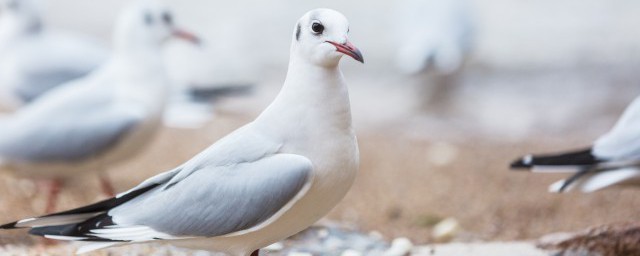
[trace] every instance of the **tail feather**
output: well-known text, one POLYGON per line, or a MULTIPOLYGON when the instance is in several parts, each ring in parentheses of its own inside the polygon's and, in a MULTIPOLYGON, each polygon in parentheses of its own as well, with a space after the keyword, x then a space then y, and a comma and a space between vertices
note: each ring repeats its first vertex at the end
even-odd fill
POLYGON ((49 226, 58 226, 83 222, 95 217, 136 197, 158 186, 158 184, 152 184, 148 186, 138 189, 94 204, 66 211, 55 213, 34 218, 29 218, 6 224, 0 226, 0 229, 33 228, 37 228, 49 226))
POLYGON ((33 218, 25 219, 15 222, 0 226, 0 229, 10 229, 21 228, 34 227, 49 226, 62 225, 76 223, 86 220, 98 214, 99 213, 79 213, 81 214, 58 215, 51 216, 40 218, 33 218))
POLYGON ((640 182, 640 169, 636 168, 626 168, 624 169, 583 171, 579 172, 565 180, 561 180, 552 184, 549 188, 549 192, 560 193, 567 192, 577 187, 582 193, 589 193, 604 189, 613 186, 622 184, 633 181, 640 182))
POLYGON ((598 158, 592 154, 592 148, 553 155, 542 155, 538 156, 528 155, 511 163, 511 169, 529 169, 537 167, 581 167, 595 165, 604 161, 598 158))
POLYGON ((623 183, 631 180, 640 178, 640 170, 636 168, 627 168, 618 170, 604 171, 597 173, 587 179, 581 186, 581 191, 587 193, 592 192, 623 183))

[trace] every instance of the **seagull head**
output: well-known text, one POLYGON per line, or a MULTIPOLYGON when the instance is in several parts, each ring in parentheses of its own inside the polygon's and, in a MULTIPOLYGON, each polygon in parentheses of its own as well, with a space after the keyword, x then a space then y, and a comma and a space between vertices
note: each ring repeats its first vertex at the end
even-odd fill
POLYGON ((348 39, 349 27, 349 23, 344 15, 334 10, 328 9, 316 9, 308 12, 301 18, 298 21, 294 29, 292 51, 301 57, 309 60, 313 63, 324 66, 333 66, 337 65, 342 56, 346 55, 360 62, 364 63, 363 57, 359 49, 354 46, 348 39))
POLYGON ((13 33, 23 34, 24 33, 32 33, 40 31, 42 26, 41 17, 41 5, 39 0, 0 0, 0 25, 5 33, 9 30, 13 33))
POLYGON ((193 34, 180 28, 174 24, 174 17, 169 8, 158 1, 154 0, 141 0, 135 2, 121 14, 116 24, 115 33, 116 47, 127 47, 136 49, 143 48, 150 48, 163 45, 168 39, 175 38, 183 39, 194 44, 199 44, 201 40, 193 34))

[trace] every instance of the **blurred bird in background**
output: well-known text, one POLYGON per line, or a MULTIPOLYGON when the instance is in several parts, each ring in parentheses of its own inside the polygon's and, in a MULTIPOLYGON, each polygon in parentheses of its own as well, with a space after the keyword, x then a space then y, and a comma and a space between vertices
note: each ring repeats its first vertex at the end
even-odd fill
POLYGON ((78 35, 49 29, 43 21, 41 12, 42 7, 40 0, 0 0, 0 106, 4 109, 10 110, 33 101, 49 90, 68 81, 85 76, 107 60, 108 51, 98 43, 88 38, 78 35))
POLYGON ((171 12, 163 5, 153 0, 142 0, 134 3, 123 11, 116 24, 114 36, 114 51, 106 63, 87 77, 57 87, 31 104, 0 120, 2 129, 0 136, 0 169, 8 170, 17 175, 37 179, 51 180, 46 211, 50 212, 55 209, 56 196, 63 181, 72 177, 92 171, 99 174, 103 191, 113 196, 114 190, 103 172, 114 164, 133 157, 150 141, 160 125, 168 89, 168 81, 161 53, 163 45, 170 37, 178 37, 197 44, 198 39, 190 33, 175 27, 171 12))
MULTIPOLYGON (((109 50, 88 37, 48 28, 43 19, 44 0, 0 0, 0 110, 14 110, 32 102, 55 87, 86 75, 108 60, 109 50)), ((193 54, 187 57, 166 54, 163 60, 173 69, 168 71, 172 91, 167 111, 164 116, 166 126, 181 128, 199 128, 212 118, 213 102, 222 97, 248 94, 253 87, 249 84, 218 84, 202 79, 198 71, 208 72, 206 61, 197 59, 199 55, 193 54)), ((195 52, 202 47, 196 47, 195 52)), ((177 53, 184 55, 184 51, 177 53)))
POLYGON ((397 42, 396 65, 401 72, 410 75, 416 75, 421 74, 426 75, 430 82, 426 86, 430 88, 426 93, 425 103, 436 106, 449 98, 457 77, 462 70, 463 64, 468 57, 472 48, 474 35, 470 6, 468 0, 405 0, 398 3, 397 24, 396 29, 397 33, 396 38, 402 38, 397 42))
POLYGON ((549 187, 550 192, 565 192, 576 188, 586 193, 595 191, 616 185, 640 185, 640 128, 640 97, 638 97, 627 108, 619 120, 611 130, 596 140, 591 147, 564 153, 545 155, 528 155, 512 163, 510 168, 530 170, 537 172, 567 172, 573 174, 569 178, 556 182, 549 187))

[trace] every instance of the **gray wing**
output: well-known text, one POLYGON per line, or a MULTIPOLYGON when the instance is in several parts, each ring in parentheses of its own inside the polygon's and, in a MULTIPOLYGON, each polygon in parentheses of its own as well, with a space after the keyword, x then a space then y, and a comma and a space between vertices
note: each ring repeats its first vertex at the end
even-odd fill
MULTIPOLYGON (((283 208, 307 187, 313 166, 306 157, 290 154, 275 154, 256 161, 229 166, 212 167, 194 172, 168 189, 159 187, 124 204, 108 212, 115 226, 108 227, 108 239, 114 239, 114 234, 118 233, 118 227, 125 228, 122 237, 130 237, 126 228, 143 226, 170 236, 201 236, 208 237, 224 235, 253 228, 268 220, 283 208)), ((136 239, 151 239, 148 237, 140 237, 136 239)))
POLYGON ((605 159, 619 160, 620 159, 640 159, 640 130, 637 129, 640 127, 640 97, 638 97, 629 106, 611 131, 599 138, 594 144, 593 150, 595 156, 605 159))
POLYGON ((6 121, 8 127, 0 136, 0 155, 6 162, 43 162, 76 161, 100 154, 106 149, 115 144, 135 126, 143 118, 125 110, 112 107, 108 104, 89 104, 85 106, 79 105, 72 111, 65 112, 45 111, 38 114, 6 121))
POLYGON ((27 74, 24 74, 24 79, 19 86, 14 87, 14 92, 23 102, 31 102, 53 88, 75 79, 80 78, 88 74, 94 67, 83 67, 77 69, 41 70, 27 74))

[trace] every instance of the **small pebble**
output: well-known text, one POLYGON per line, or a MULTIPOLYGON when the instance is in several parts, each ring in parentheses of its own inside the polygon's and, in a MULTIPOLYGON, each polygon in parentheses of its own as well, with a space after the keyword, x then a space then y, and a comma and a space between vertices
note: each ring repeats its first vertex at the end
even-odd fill
POLYGON ((386 256, 403 256, 408 255, 413 247, 413 244, 408 238, 402 237, 393 240, 391 247, 386 251, 385 251, 383 255, 386 256))
POLYGON ((432 231, 432 236, 436 241, 441 242, 445 242, 449 241, 454 238, 459 231, 460 230, 460 226, 457 220, 453 218, 448 218, 441 221, 435 225, 432 231))

